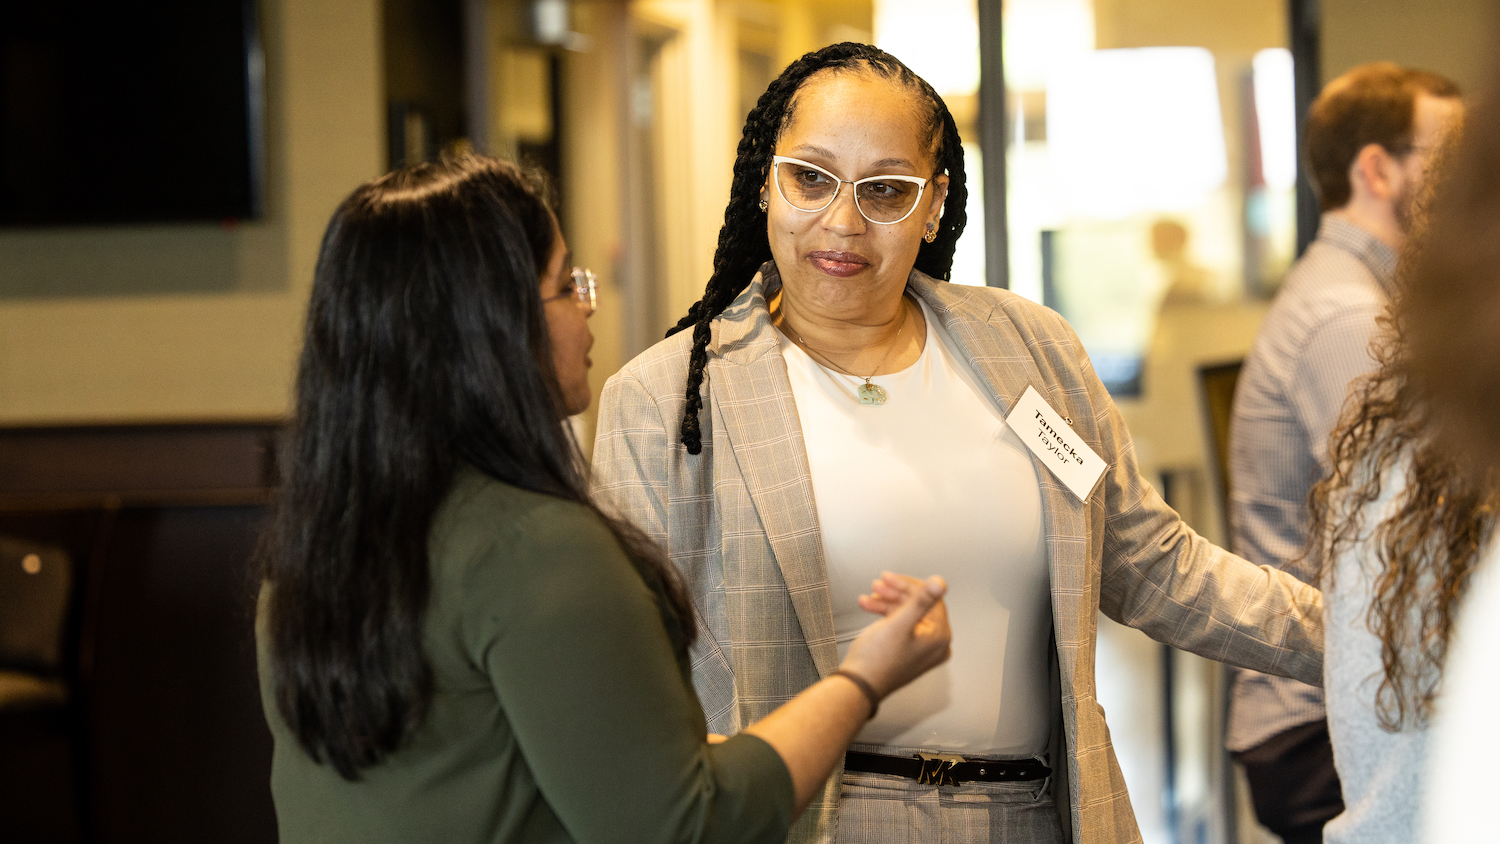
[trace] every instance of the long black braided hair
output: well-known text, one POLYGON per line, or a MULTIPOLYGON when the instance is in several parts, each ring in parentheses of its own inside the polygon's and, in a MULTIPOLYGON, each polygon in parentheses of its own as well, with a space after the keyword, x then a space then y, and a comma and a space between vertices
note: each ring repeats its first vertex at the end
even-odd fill
POLYGON ((765 212, 759 209, 759 193, 764 186, 777 140, 792 116, 795 95, 810 78, 823 71, 867 71, 886 79, 892 79, 913 90, 926 105, 921 128, 935 150, 935 175, 948 174, 949 186, 935 240, 921 244, 914 267, 939 280, 949 280, 956 243, 966 224, 967 193, 962 147, 956 125, 945 102, 929 84, 892 55, 867 44, 845 42, 810 52, 788 66, 767 88, 747 118, 734 167, 731 191, 713 262, 713 272, 703 296, 668 333, 667 337, 692 326, 693 340, 686 390, 686 403, 680 429, 681 441, 692 455, 702 453, 699 416, 711 323, 745 288, 761 265, 772 258, 765 212))

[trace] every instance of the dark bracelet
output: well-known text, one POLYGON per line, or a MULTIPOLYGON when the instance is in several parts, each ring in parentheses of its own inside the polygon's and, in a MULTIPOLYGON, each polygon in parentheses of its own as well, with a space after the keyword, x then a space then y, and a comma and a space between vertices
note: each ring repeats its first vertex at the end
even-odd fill
POLYGON ((850 671, 842 669, 838 669, 831 672, 828 676, 840 676, 852 682, 867 698, 871 708, 867 720, 873 720, 878 710, 880 699, 873 687, 867 680, 850 671))

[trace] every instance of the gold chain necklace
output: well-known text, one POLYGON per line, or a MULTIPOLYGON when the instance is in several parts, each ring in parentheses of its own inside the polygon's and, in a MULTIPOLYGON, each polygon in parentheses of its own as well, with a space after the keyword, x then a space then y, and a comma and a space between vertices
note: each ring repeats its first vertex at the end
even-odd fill
POLYGON ((870 376, 863 376, 852 373, 835 362, 823 352, 809 345, 795 328, 792 329, 800 345, 839 372, 852 378, 863 379, 864 383, 857 388, 858 401, 863 405, 881 406, 888 400, 888 392, 880 386, 873 384, 871 380, 885 363, 894 349, 905 326, 909 320, 910 313, 903 298, 902 306, 903 312, 903 321, 888 347, 886 352, 870 376))

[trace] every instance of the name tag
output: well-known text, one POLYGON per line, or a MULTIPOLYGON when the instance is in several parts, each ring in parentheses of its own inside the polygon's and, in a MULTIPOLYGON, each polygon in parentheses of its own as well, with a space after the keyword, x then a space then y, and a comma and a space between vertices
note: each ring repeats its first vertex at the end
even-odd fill
POLYGON ((1105 469, 1105 463, 1042 398, 1032 386, 1028 387, 1006 420, 1019 437, 1050 471, 1081 500, 1086 499, 1105 469))

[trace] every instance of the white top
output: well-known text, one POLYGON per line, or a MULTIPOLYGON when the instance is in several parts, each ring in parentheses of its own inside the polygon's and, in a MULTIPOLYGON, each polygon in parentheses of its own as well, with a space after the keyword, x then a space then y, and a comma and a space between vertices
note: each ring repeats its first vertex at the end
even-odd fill
POLYGON ((1494 712, 1500 697, 1500 671, 1496 671, 1496 654, 1500 652, 1500 544, 1493 536, 1473 577, 1463 604, 1446 660, 1440 696, 1436 701, 1422 812, 1422 840, 1428 844, 1493 841, 1499 836, 1494 809, 1495 795, 1500 792, 1500 721, 1494 712))
POLYGON ((1408 720, 1400 731, 1388 732, 1380 725, 1376 697, 1384 677, 1381 639, 1371 632, 1368 613, 1375 596, 1375 584, 1383 568, 1371 534, 1395 513, 1405 495, 1408 461, 1401 460, 1382 479, 1381 496, 1364 507, 1361 536, 1339 554, 1321 582, 1324 597, 1326 710, 1335 763, 1342 787, 1345 810, 1323 828, 1323 844, 1408 844, 1416 839, 1418 803, 1423 790, 1429 731, 1408 720))
POLYGON ((783 334, 781 344, 806 444, 826 561, 839 655, 875 617, 859 608, 856 600, 885 569, 921 577, 941 573, 949 582, 947 601, 954 642, 951 660, 888 697, 855 741, 886 746, 892 754, 919 749, 983 757, 1024 757, 1044 752, 1049 735, 1048 652, 1051 631, 1050 600, 1040 490, 1030 454, 955 351, 924 303, 928 334, 921 357, 904 371, 872 379, 889 394, 884 406, 860 405, 855 391, 864 381, 821 366, 783 334))

